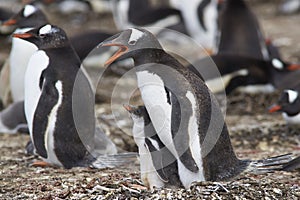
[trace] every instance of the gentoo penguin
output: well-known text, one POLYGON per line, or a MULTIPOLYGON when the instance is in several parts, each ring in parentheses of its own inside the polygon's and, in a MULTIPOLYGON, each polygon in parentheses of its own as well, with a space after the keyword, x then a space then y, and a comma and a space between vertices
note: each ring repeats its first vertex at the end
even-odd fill
POLYGON ((216 50, 218 27, 219 4, 220 4, 219 0, 190 0, 188 3, 184 1, 173 0, 170 4, 181 11, 185 25, 188 33, 192 38, 206 49, 210 51, 210 53, 215 52, 216 50))
MULTIPOLYGON (((53 25, 48 24, 24 33, 15 33, 13 36, 35 44, 39 49, 31 56, 25 76, 25 113, 28 124, 30 135, 37 154, 46 162, 51 164, 70 168, 76 166, 87 166, 92 164, 95 158, 91 155, 95 149, 94 147, 98 141, 94 141, 98 130, 95 126, 94 101, 93 91, 88 79, 80 68, 81 63, 75 51, 71 46, 65 33, 63 30, 53 25)), ((116 153, 116 147, 102 132, 102 151, 106 154, 111 154, 116 153)))
POLYGON ((248 160, 239 160, 236 156, 232 147, 227 128, 224 118, 215 98, 201 79, 180 63, 173 57, 164 51, 156 38, 149 31, 139 28, 131 28, 120 33, 104 41, 100 46, 116 46, 120 49, 104 64, 108 65, 120 58, 133 58, 136 72, 138 88, 140 89, 142 99, 150 118, 155 131, 159 139, 165 147, 169 150, 176 160, 179 174, 179 178, 183 186, 187 189, 193 181, 218 180, 225 180, 236 176, 249 167, 257 169, 255 164, 248 160))
POLYGON ((168 7, 162 7, 154 8, 151 4, 150 0, 142 0, 144 1, 136 0, 114 0, 110 3, 112 3, 112 11, 114 20, 116 25, 119 30, 123 30, 132 27, 150 27, 169 28, 181 32, 186 33, 185 27, 182 24, 182 19, 181 14, 179 10, 168 7))
POLYGON ((296 87, 289 89, 285 89, 282 93, 277 103, 274 105, 270 107, 269 112, 273 113, 274 112, 282 112, 283 117, 287 123, 291 125, 300 126, 300 99, 299 95, 300 89, 300 85, 299 83, 296 87))
POLYGON ((299 156, 295 158, 289 162, 284 165, 283 164, 282 170, 286 171, 290 171, 295 170, 300 168, 300 156, 299 156))
POLYGON ((231 53, 233 54, 251 57, 258 59, 268 60, 269 57, 264 37, 259 25, 257 18, 248 6, 244 0, 226 0, 220 14, 219 19, 218 48, 217 53, 231 53))
POLYGON ((157 135, 145 106, 140 106, 136 107, 131 105, 124 105, 125 109, 130 113, 131 117, 134 122, 133 127, 133 136, 136 143, 138 147, 138 152, 140 156, 140 168, 141 178, 143 182, 147 187, 152 189, 155 187, 164 187, 173 186, 182 187, 179 177, 178 171, 177 162, 175 158, 169 150, 165 146, 157 135), (156 153, 159 151, 161 153, 156 153))
MULTIPOLYGON (((37 47, 33 44, 17 38, 12 37, 12 46, 9 59, 10 63, 10 82, 12 97, 14 102, 23 101, 24 99, 24 76, 27 66, 29 59, 33 53, 37 50, 37 47)), ((32 4, 29 4, 24 6, 22 10, 7 21, 3 24, 6 26, 14 25, 18 27, 13 33, 20 33, 25 32, 36 27, 38 27, 47 23, 46 16, 42 12, 42 11, 32 4)))
POLYGON ((288 63, 276 58, 274 58, 268 61, 251 57, 242 56, 231 54, 217 54, 199 60, 187 67, 199 76, 202 76, 205 80, 205 82, 212 91, 212 92, 217 93, 225 90, 226 94, 230 94, 234 89, 239 89, 245 92, 255 93, 260 92, 271 92, 277 89, 281 89, 289 85, 295 84, 296 77, 300 75, 300 71, 295 69, 300 68, 300 65, 288 63), (219 73, 213 73, 212 62, 216 65, 219 73), (219 78, 222 78, 224 85, 220 84, 217 84, 219 78))

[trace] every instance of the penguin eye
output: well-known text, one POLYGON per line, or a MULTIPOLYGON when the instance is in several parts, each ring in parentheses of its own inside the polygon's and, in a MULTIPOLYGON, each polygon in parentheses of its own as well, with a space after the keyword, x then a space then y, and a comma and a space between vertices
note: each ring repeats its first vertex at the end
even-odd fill
POLYGON ((132 40, 127 43, 130 45, 135 45, 137 41, 136 40, 132 40))
POLYGON ((45 38, 46 36, 46 34, 40 34, 40 36, 39 34, 40 38, 45 38))

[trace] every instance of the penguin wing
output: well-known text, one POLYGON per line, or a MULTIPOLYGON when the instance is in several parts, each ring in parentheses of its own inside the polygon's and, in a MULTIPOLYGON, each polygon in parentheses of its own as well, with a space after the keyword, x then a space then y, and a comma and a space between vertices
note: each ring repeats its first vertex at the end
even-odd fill
MULTIPOLYGON (((163 164, 163 158, 165 158, 165 156, 163 154, 166 148, 161 149, 159 146, 158 141, 151 138, 145 138, 145 145, 149 152, 150 152, 153 165, 159 178, 164 182, 168 182, 168 177, 164 172, 163 168, 165 167, 163 164)), ((158 136, 157 139, 159 139, 158 136)))
POLYGON ((47 137, 46 135, 49 130, 47 130, 51 119, 49 118, 54 115, 55 110, 54 107, 58 104, 60 91, 51 83, 45 79, 43 80, 45 80, 43 85, 41 95, 36 109, 34 114, 33 127, 33 134, 32 132, 33 140, 34 144, 39 155, 43 157, 48 158, 45 141, 46 142, 45 138, 47 137))

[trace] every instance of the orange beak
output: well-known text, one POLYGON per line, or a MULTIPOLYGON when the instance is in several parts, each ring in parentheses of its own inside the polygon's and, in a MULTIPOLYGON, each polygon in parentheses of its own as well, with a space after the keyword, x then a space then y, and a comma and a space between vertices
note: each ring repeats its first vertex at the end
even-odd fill
POLYGON ((132 107, 131 106, 127 104, 123 104, 123 107, 129 112, 133 111, 132 110, 132 107))
POLYGON ((300 69, 300 65, 298 64, 292 64, 288 66, 287 69, 291 71, 294 71, 300 69))
POLYGON ((17 38, 26 39, 24 38, 29 38, 33 37, 33 35, 29 33, 17 33, 13 34, 13 37, 17 38))
POLYGON ((281 110, 282 107, 278 105, 275 105, 271 106, 271 108, 269 110, 270 113, 273 113, 278 111, 281 110))
POLYGON ((1 25, 6 26, 11 26, 16 24, 17 22, 18 21, 14 19, 10 19, 6 21, 1 25))
POLYGON ((121 56, 128 51, 128 47, 124 45, 118 44, 110 43, 108 44, 104 44, 101 46, 118 46, 119 48, 119 50, 111 57, 105 62, 105 66, 107 66, 114 62, 117 59, 121 56))

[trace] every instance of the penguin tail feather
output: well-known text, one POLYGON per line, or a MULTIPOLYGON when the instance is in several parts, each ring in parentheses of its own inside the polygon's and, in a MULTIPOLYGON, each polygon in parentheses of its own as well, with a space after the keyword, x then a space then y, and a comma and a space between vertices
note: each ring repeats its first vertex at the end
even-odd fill
POLYGON ((98 169, 109 168, 113 168, 122 166, 127 167, 131 165, 136 163, 138 154, 133 152, 129 152, 127 153, 111 154, 107 155, 103 155, 97 156, 93 162, 91 162, 89 167, 98 169))
POLYGON ((268 158, 259 160, 251 161, 248 167, 248 170, 246 171, 249 171, 257 173, 265 173, 275 171, 282 170, 284 166, 292 160, 291 153, 287 154, 286 154, 268 158))

